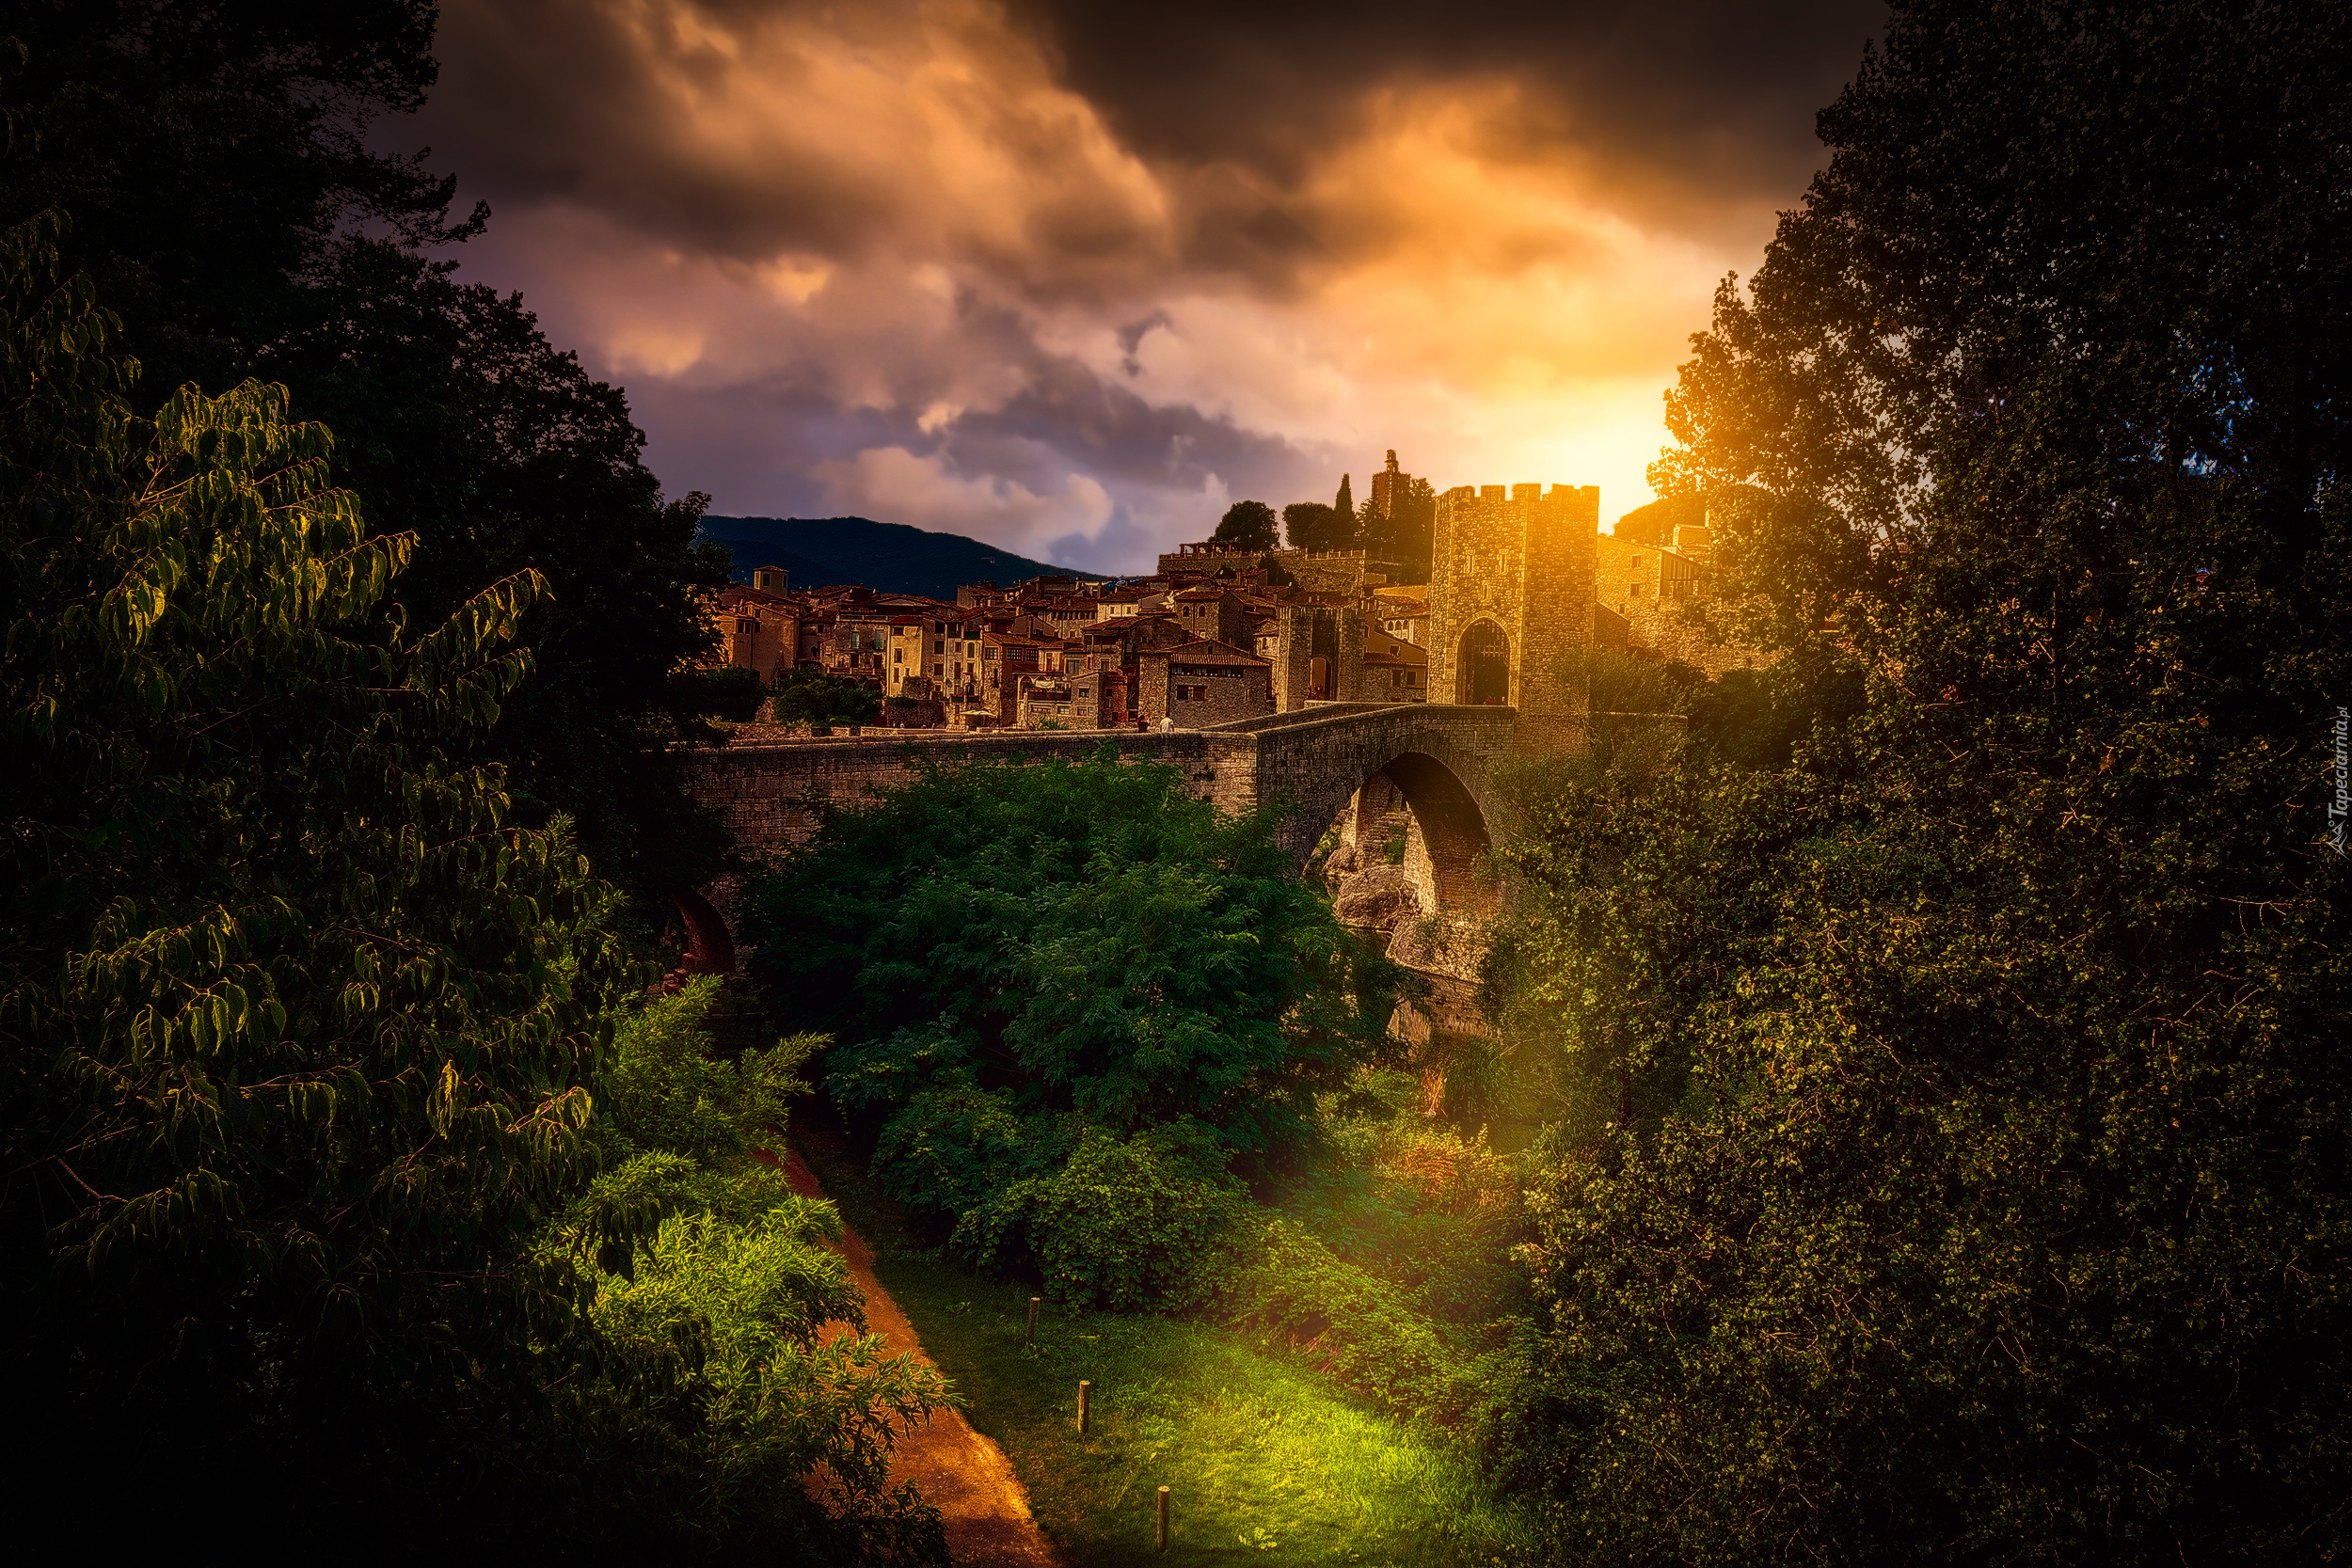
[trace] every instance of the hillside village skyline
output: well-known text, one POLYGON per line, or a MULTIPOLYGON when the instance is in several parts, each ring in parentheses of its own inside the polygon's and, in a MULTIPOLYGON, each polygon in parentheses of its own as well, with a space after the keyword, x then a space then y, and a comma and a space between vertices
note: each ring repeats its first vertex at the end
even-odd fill
MULTIPOLYGON (((730 546, 736 581, 747 583, 758 564, 786 564, 800 583, 851 583, 888 592, 924 592, 904 578, 946 567, 928 557, 994 557, 1009 564, 1113 584, 1149 577, 1156 568, 1149 555, 1124 566, 1105 567, 1025 557, 985 539, 951 529, 930 529, 904 518, 859 515, 782 516, 710 513, 702 517, 700 535, 730 546), (865 537, 844 547, 837 535, 844 529, 864 534, 882 530, 893 535, 890 566, 872 564, 865 537), (785 531, 807 530, 805 538, 791 538, 785 531)), ((1376 513, 1386 502, 1383 482, 1395 472, 1396 453, 1388 451, 1389 469, 1368 471, 1363 513, 1376 513)), ((1602 531, 1614 534, 1621 520, 1658 503, 1653 499, 1620 509, 1602 531)), ((1263 502, 1277 514, 1320 502, 1263 502)), ((1353 488, 1355 470, 1345 470, 1336 483, 1341 492, 1353 488)), ((1197 530, 1204 534, 1214 530, 1213 518, 1197 530)))
MULTIPOLYGON (((1343 477, 1334 505, 1291 503, 1278 540, 1263 503, 1235 502, 1210 535, 1159 555, 1151 572, 1096 577, 1060 571, 959 583, 952 598, 849 582, 793 581, 789 568, 765 561, 710 601, 715 667, 751 672, 768 690, 814 674, 871 689, 879 729, 1038 730, 1194 727, 1293 711, 1315 702, 1511 704, 1571 712, 1583 695, 1549 691, 1550 666, 1576 650, 1611 650, 1713 674, 1759 663, 1757 651, 1721 641, 1687 612, 1710 592, 1712 544, 1703 502, 1671 498, 1625 514, 1603 534, 1597 487, 1458 484, 1435 498, 1390 451, 1359 515, 1343 477)), ((800 728, 828 734, 832 725, 808 718, 800 728)))

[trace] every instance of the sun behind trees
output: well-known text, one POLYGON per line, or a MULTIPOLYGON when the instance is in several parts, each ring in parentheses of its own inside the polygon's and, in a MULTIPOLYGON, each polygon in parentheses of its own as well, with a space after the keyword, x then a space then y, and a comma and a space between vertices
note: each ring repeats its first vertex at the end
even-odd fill
POLYGON ((1559 1170, 1538 1192, 1541 1334, 1502 1451, 1514 1476, 1547 1494, 1566 1560, 2328 1561, 2346 1550, 2347 1221, 2352 990, 2345 858, 2325 841, 2329 726, 2352 688, 2344 370, 2352 363, 2351 20, 2340 7, 2278 6, 2226 20, 2195 4, 2117 10, 1908 5, 1820 127, 1835 155, 1744 292, 1727 283, 1677 390, 1661 486, 1718 495, 1722 562, 1744 629, 1780 651, 1761 690, 1801 727, 1788 764, 1751 770, 1708 754, 1597 756, 1537 784, 1510 864, 1528 891, 1497 960, 1519 1029, 1564 1053, 1559 1170))

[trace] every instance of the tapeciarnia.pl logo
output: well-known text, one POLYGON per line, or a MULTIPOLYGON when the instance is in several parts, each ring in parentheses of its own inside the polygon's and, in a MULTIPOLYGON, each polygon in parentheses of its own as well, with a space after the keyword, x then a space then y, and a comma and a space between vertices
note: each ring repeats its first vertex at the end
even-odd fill
POLYGON ((2352 709, 2339 705, 2332 727, 2333 748, 2333 798, 2328 810, 2328 844, 2341 856, 2346 852, 2347 818, 2352 816, 2352 709))

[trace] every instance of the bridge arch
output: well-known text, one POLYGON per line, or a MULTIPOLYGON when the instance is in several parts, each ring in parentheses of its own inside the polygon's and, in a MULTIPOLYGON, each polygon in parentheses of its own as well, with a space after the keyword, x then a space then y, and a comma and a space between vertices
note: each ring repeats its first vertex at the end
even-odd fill
POLYGON ((1383 834, 1379 820, 1400 801, 1417 831, 1408 863, 1423 911, 1482 911, 1492 904, 1493 893, 1475 873, 1475 863, 1502 833, 1489 782, 1494 766, 1507 751, 1514 714, 1507 708, 1395 704, 1376 710, 1333 711, 1324 718, 1311 709, 1279 730, 1261 731, 1257 786, 1262 799, 1286 789, 1299 807, 1284 830, 1285 842, 1303 868, 1327 830, 1338 823, 1347 842, 1370 849, 1383 834))
POLYGON ((1492 847, 1494 834, 1475 790, 1444 762, 1425 752, 1408 749, 1371 770, 1343 811, 1355 813, 1354 821, 1344 821, 1345 838, 1365 847, 1379 840, 1382 823, 1400 797, 1417 830, 1419 854, 1408 853, 1407 865, 1422 884, 1419 895, 1425 910, 1444 909, 1463 912, 1484 911, 1493 903, 1491 889, 1476 877, 1476 861, 1492 847))
POLYGON ((1182 768, 1186 791, 1239 813, 1285 798, 1294 805, 1277 835, 1303 870, 1323 833, 1372 779, 1399 791, 1412 812, 1430 862, 1423 906, 1482 907, 1486 895, 1471 873, 1472 862, 1505 830, 1489 784, 1494 768, 1511 752, 1518 716, 1510 706, 1366 703, 1331 703, 1188 731, 901 735, 754 742, 692 755, 683 763, 691 794, 721 814, 744 849, 760 858, 784 852, 813 831, 812 796, 854 804, 870 789, 910 778, 921 757, 1081 758, 1108 744, 1129 761, 1156 760, 1182 768))

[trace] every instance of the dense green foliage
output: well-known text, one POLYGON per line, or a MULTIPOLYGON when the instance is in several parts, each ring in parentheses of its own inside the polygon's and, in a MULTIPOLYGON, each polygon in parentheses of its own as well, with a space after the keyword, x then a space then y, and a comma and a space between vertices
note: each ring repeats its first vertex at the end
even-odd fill
POLYGON ((1357 1095, 1327 1115, 1333 1157, 1282 1194, 1279 1205, 1254 1214, 1230 1242, 1228 1272, 1214 1303, 1216 1317, 1273 1342, 1295 1346, 1323 1372, 1400 1417, 1452 1425, 1475 1420, 1497 1395, 1494 1383, 1526 1302, 1523 1277, 1511 1261, 1512 1246, 1529 1238, 1518 1162, 1496 1156, 1481 1137, 1468 1137, 1422 1115, 1419 1079, 1398 1072, 1373 1073, 1367 1081, 1387 1093, 1357 1095))
POLYGON ((0 257, 7 408, 0 494, 8 563, 5 670, 8 729, 4 1106, 11 1400, 60 1406, 120 1454, 158 1457, 192 1431, 304 1439, 317 1463, 358 1465, 383 1433, 363 1412, 532 1384, 581 1304, 564 1271, 534 1263, 525 1243, 535 1219, 593 1168, 583 1138, 600 1004, 624 973, 603 921, 608 899, 562 828, 514 825, 495 768, 453 762, 530 668, 514 630, 542 584, 528 574, 500 585, 420 634, 386 605, 414 538, 367 533, 352 497, 326 484, 326 433, 285 420, 283 389, 248 384, 215 401, 183 390, 148 430, 130 415, 87 280, 58 281, 44 220, 8 231, 0 257))
POLYGON ((1836 154, 1743 293, 1727 286, 1671 406, 1681 447, 1660 466, 1661 486, 1733 493, 1715 512, 1729 616, 1780 653, 1775 670, 1693 705, 1710 739, 1679 752, 1623 743, 1533 783, 1512 866, 1527 895, 1496 961, 1521 1040, 1552 1039, 1565 1104, 1533 1259, 1543 1315, 1505 1438, 1519 1481, 1548 1494, 1564 1556, 1631 1562, 2329 1560, 2344 1554, 2352 1307, 2345 860, 2328 839, 2337 721, 2352 681, 2344 388, 2352 318, 2352 25, 2340 7, 2061 6, 1899 5, 1884 47, 1820 123, 1836 154))
POLYGON ((489 740, 528 818, 567 814, 601 873, 637 899, 708 879, 723 864, 723 836, 682 794, 673 749, 711 736, 693 693, 672 683, 672 673, 708 651, 713 635, 698 595, 725 586, 729 566, 723 547, 694 542, 704 496, 664 500, 620 388, 590 379, 572 354, 551 347, 517 297, 453 281, 446 268, 380 243, 346 237, 320 257, 302 315, 258 356, 259 365, 338 433, 339 473, 368 500, 376 526, 415 531, 421 546, 401 596, 414 613, 433 616, 481 583, 529 568, 547 579, 548 599, 522 623, 522 641, 534 653, 534 678, 517 691, 489 740))
POLYGON ((880 715, 882 700, 877 690, 869 685, 814 669, 798 668, 778 673, 768 716, 775 723, 817 728, 872 724, 880 715))
POLYGON ((540 1247, 593 1273, 597 1376, 583 1381, 562 1406, 588 1439, 582 1469, 598 1483, 568 1529, 584 1540, 623 1541, 664 1555, 787 1551, 796 1560, 941 1564, 946 1554, 938 1517, 906 1482, 892 1487, 886 1474, 896 1431, 927 1418, 948 1396, 940 1376, 865 1332, 865 1307, 839 1255, 823 1244, 841 1230, 832 1205, 800 1197, 756 1150, 784 1126, 787 1099, 806 1088, 796 1070, 823 1039, 799 1036, 731 1062, 714 1057, 704 1020, 718 983, 706 977, 636 1013, 621 1025, 596 1084, 599 1112, 587 1133, 602 1158, 602 1173, 540 1236, 540 1247), (826 1338, 829 1323, 853 1330, 826 1338))
POLYGON ((1260 1173, 1312 1140, 1316 1096, 1399 1049, 1385 1037, 1395 973, 1333 921, 1321 895, 1297 879, 1265 813, 1232 820, 1183 793, 1180 770, 1161 764, 1122 765, 1107 746, 1083 764, 972 764, 930 769, 861 811, 830 813, 816 838, 752 891, 747 928, 761 972, 799 1015, 841 1040, 826 1059, 827 1085, 880 1139, 876 1159, 898 1196, 954 1226, 959 1243, 990 1257, 1030 1249, 1057 1289, 1084 1299, 1183 1300, 1223 1206, 1221 1177, 1234 1157, 1260 1173), (1078 1260, 1116 1216, 1132 1250, 1078 1260), (1084 1185, 1114 1210, 1098 1223, 1073 1195, 1084 1185))
POLYGON ((188 7, 150 0, 8 5, 4 27, 27 47, 8 88, 14 134, 0 166, 0 222, 56 206, 75 220, 61 241, 68 271, 86 271, 122 319, 121 346, 149 371, 129 395, 150 412, 185 381, 221 388, 253 376, 290 387, 296 407, 338 433, 338 477, 368 499, 370 526, 417 538, 400 595, 414 619, 436 623, 489 584, 530 571, 543 581, 518 626, 536 670, 473 748, 504 763, 520 818, 542 826, 564 813, 601 873, 635 898, 715 873, 724 842, 679 791, 668 748, 704 729, 666 677, 711 638, 694 595, 726 582, 725 552, 692 543, 701 498, 663 501, 621 395, 548 344, 516 297, 456 281, 410 247, 467 237, 486 218, 448 221, 453 182, 412 158, 371 150, 387 116, 413 111, 434 81, 432 7, 407 0, 326 7, 268 3, 188 7))
POLYGON ((1303 502, 1286 505, 1281 512, 1285 541, 1292 548, 1321 552, 1362 548, 1365 544, 1365 527, 1370 514, 1360 518, 1353 503, 1348 475, 1343 475, 1337 496, 1332 503, 1303 502))
POLYGON ((0 235, 0 527, 6 538, 7 861, 0 902, 0 1221, 10 1474, 50 1504, 19 1519, 20 1540, 141 1543, 234 1487, 274 1497, 245 1538, 276 1551, 334 1539, 358 1520, 418 1544, 455 1536, 598 1550, 626 1538, 673 1557, 793 1544, 805 1556, 940 1560, 937 1520, 884 1477, 891 1433, 944 1397, 938 1382, 858 1338, 819 1345, 818 1325, 863 1316, 822 1241, 832 1221, 750 1164, 748 1137, 777 1121, 805 1039, 728 1065, 705 1061, 691 997, 637 1019, 604 1062, 603 1034, 632 969, 611 927, 615 894, 591 876, 564 822, 518 824, 498 764, 466 758, 532 665, 516 628, 543 583, 521 574, 419 633, 391 601, 415 538, 369 531, 354 496, 328 483, 329 433, 287 420, 285 389, 249 382, 215 400, 185 388, 144 422, 119 392, 136 369, 107 353, 113 325, 85 277, 60 281, 48 215, 0 235), (86 1455, 102 1449, 143 1477, 134 1502, 86 1455), (541 1505, 589 1497, 525 1528, 541 1505))
POLYGON ((1319 552, 1349 548, 1354 541, 1353 517, 1343 521, 1330 505, 1318 502, 1300 502, 1287 505, 1282 509, 1283 540, 1289 548, 1319 552))
POLYGON ((694 711, 736 723, 749 722, 758 717, 768 699, 767 689, 756 671, 742 666, 727 665, 713 667, 698 667, 672 673, 672 685, 683 691, 694 711))
POLYGON ((1213 543, 1237 549, 1265 551, 1277 548, 1276 515, 1272 507, 1261 501, 1245 499, 1233 502, 1222 516, 1212 537, 1213 543))

